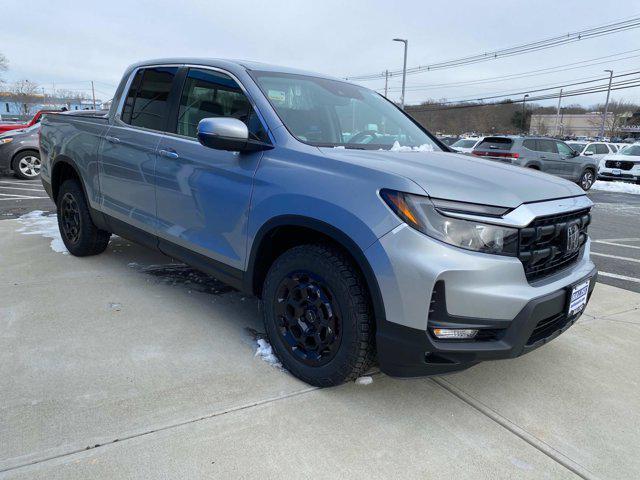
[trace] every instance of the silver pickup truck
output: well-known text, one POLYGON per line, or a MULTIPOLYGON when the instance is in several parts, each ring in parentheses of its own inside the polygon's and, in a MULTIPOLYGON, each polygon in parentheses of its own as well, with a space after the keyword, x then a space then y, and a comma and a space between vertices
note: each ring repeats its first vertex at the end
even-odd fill
POLYGON ((531 169, 454 153, 399 108, 374 91, 322 75, 251 62, 182 58, 137 63, 126 70, 107 116, 47 114, 41 129, 42 182, 56 205, 62 239, 72 255, 85 256, 103 252, 112 232, 179 259, 261 299, 266 334, 282 364, 294 375, 314 385, 330 387, 365 373, 376 357, 382 371, 392 375, 427 375, 465 369, 483 360, 516 357, 541 346, 569 328, 583 312, 595 283, 596 270, 590 259, 588 230, 592 203, 575 183, 531 169))

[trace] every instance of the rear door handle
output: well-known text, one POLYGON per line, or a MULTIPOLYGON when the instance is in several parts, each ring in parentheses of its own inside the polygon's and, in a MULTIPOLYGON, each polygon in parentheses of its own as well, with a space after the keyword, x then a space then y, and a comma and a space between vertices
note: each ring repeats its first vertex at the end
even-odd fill
POLYGON ((178 153, 172 150, 168 150, 163 149, 159 150, 159 154, 164 157, 172 159, 178 159, 179 157, 178 153))
POLYGON ((113 143, 115 144, 120 143, 120 139, 116 137, 110 136, 105 136, 105 138, 108 142, 113 143))

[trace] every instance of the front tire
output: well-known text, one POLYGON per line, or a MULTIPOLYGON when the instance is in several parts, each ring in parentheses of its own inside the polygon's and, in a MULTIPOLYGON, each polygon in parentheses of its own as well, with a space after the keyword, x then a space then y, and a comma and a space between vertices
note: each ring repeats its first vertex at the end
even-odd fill
POLYGON ((81 185, 77 179, 69 179, 62 184, 59 190, 57 200, 57 216, 59 229, 63 242, 70 253, 75 256, 81 257, 95 255, 103 252, 107 247, 111 234, 96 227, 91 218, 87 203, 81 185))
POLYGON ((588 191, 591 187, 595 181, 595 173, 590 169, 586 169, 583 173, 578 183, 584 191, 588 191))
POLYGON ((17 178, 25 180, 36 179, 40 177, 41 163, 39 152, 32 151, 28 151, 17 154, 13 161, 12 167, 14 174, 17 178))
POLYGON ((268 338, 281 363, 296 377, 314 386, 327 387, 353 380, 365 373, 372 363, 375 353, 374 319, 368 291, 360 273, 343 253, 330 246, 320 244, 299 246, 286 251, 273 263, 265 279, 262 297, 265 327, 268 338))

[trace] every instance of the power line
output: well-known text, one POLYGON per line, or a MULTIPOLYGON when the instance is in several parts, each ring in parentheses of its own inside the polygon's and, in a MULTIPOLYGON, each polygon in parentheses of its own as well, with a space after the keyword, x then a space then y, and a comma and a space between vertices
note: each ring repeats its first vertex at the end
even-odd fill
MULTIPOLYGON (((428 65, 414 67, 407 69, 407 75, 412 75, 424 72, 467 65, 538 51, 578 41, 612 34, 640 27, 640 15, 623 20, 599 26, 523 44, 474 55, 439 62, 428 65)), ((346 77, 347 80, 366 80, 384 78, 385 72, 346 77)), ((389 71, 390 76, 401 74, 402 70, 389 71)))
MULTIPOLYGON (((640 55, 633 55, 616 59, 600 61, 593 63, 589 63, 597 60, 608 59, 617 56, 640 51, 640 48, 614 54, 576 62, 523 72, 466 81, 454 82, 435 84, 416 84, 406 90, 417 91, 436 89, 443 87, 455 87, 491 83, 496 83, 509 80, 524 78, 573 70, 616 62, 629 59, 640 57, 640 55)), ((397 87, 389 87, 390 91, 397 90, 397 87)))
MULTIPOLYGON (((608 76, 606 77, 599 77, 594 79, 582 81, 578 81, 561 85, 555 85, 543 88, 534 87, 521 91, 504 93, 497 95, 492 95, 475 98, 467 98, 463 100, 448 101, 440 102, 440 104, 451 104, 465 102, 481 102, 487 100, 505 97, 521 95, 551 90, 556 90, 567 87, 591 83, 610 78, 608 76)), ((631 75, 639 74, 640 70, 614 75, 614 78, 624 77, 631 75)))
MULTIPOLYGON (((505 101, 487 103, 483 103, 461 104, 442 107, 432 108, 425 106, 407 106, 407 113, 422 112, 429 112, 451 110, 469 108, 474 108, 495 106, 502 105, 518 104, 523 103, 524 99, 508 99, 505 101)), ((608 85, 599 85, 585 89, 578 89, 561 93, 563 98, 598 93, 607 91, 608 85)), ((621 90, 640 87, 640 79, 634 79, 612 84, 611 90, 621 90)), ((530 102, 554 99, 558 99, 560 95, 556 93, 532 97, 528 97, 526 101, 530 102)))

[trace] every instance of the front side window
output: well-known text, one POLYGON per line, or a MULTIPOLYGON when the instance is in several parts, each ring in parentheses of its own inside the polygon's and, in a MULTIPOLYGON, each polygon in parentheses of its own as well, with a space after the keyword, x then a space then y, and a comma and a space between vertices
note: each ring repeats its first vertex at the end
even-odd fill
POLYGON ((165 130, 168 111, 168 99, 174 78, 177 72, 177 67, 154 67, 139 70, 133 80, 125 101, 121 117, 122 121, 131 125, 161 131, 165 130))
POLYGON ((606 145, 604 144, 596 144, 596 154, 608 154, 609 152, 609 151, 606 145))
POLYGON ((591 144, 586 148, 584 153, 588 153, 587 152, 594 154, 596 153, 596 146, 595 144, 591 144))
POLYGON ((193 138, 197 137, 197 127, 200 120, 212 117, 232 117, 240 120, 247 125, 250 137, 254 140, 268 142, 269 138, 260 120, 248 99, 236 81, 224 73, 209 70, 192 68, 187 75, 181 98, 175 133, 193 138))
POLYGON ((371 90, 344 82, 304 75, 254 71, 250 73, 290 133, 303 142, 317 146, 383 150, 398 149, 405 147, 423 150, 441 150, 433 139, 400 110, 381 96, 371 90))
POLYGON ((562 142, 556 142, 557 147, 558 151, 561 155, 568 156, 573 156, 574 152, 570 147, 562 142))
POLYGON ((473 139, 472 140, 466 139, 460 139, 450 146, 453 148, 473 148, 477 142, 477 140, 473 139))

